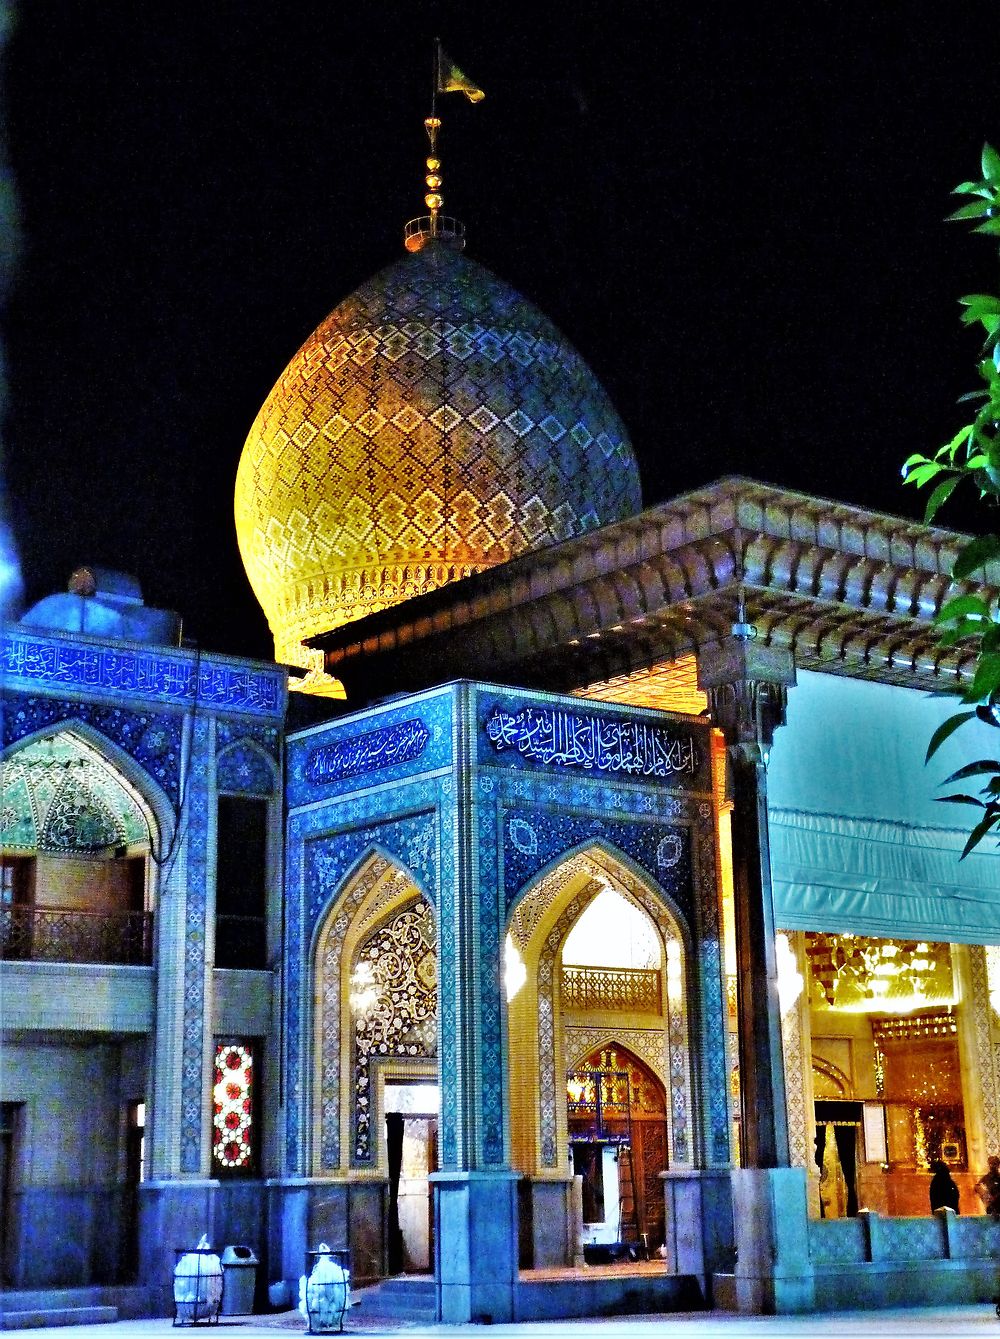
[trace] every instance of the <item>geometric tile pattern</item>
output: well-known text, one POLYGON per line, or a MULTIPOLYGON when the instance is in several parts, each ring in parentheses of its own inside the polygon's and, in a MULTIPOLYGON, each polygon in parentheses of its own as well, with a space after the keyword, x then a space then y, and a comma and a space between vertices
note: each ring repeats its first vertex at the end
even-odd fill
POLYGON ((181 1044, 181 1103, 180 1166, 183 1173, 202 1173, 202 1152, 209 1115, 208 1096, 203 1087, 204 1077, 206 1026, 206 934, 209 848, 208 833, 209 809, 209 778, 206 764, 211 755, 212 721, 202 715, 194 719, 191 745, 194 762, 186 785, 187 843, 185 870, 185 909, 183 1030, 181 1044))
POLYGON ((308 663, 301 640, 522 553, 634 515, 641 505, 637 467, 625 431, 605 392, 575 349, 537 308, 494 274, 457 252, 433 245, 382 270, 337 307, 298 350, 264 403, 245 444, 237 475, 235 505, 237 533, 247 574, 272 628, 278 661, 308 663))
POLYGON ((219 753, 217 757, 217 789, 220 794, 235 795, 269 796, 274 794, 277 779, 274 765, 257 744, 241 738, 219 753))

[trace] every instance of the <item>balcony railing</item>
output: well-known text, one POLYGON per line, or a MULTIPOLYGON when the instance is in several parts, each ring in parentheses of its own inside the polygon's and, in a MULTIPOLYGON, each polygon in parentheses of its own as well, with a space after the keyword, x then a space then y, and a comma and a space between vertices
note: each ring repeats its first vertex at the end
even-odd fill
POLYGON ((6 960, 123 965, 149 965, 152 960, 152 914, 144 912, 103 913, 84 910, 5 905, 0 908, 0 957, 6 960))
POLYGON ((660 1012, 662 1008, 661 974, 658 970, 564 966, 562 970, 562 1006, 567 1009, 660 1012))

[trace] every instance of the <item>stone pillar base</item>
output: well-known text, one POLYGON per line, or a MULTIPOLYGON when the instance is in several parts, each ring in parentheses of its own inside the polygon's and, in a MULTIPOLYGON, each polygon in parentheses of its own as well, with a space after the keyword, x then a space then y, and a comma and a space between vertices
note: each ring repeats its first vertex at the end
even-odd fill
POLYGON ((727 1168, 669 1171, 659 1173, 664 1185, 665 1209, 665 1258, 668 1272, 696 1277, 706 1303, 712 1304, 712 1278, 714 1274, 732 1270, 734 1255, 731 1171, 727 1168))
POLYGON ((754 1314, 780 1314, 805 1312, 814 1309, 814 1276, 810 1259, 807 1214, 806 1170, 800 1168, 742 1169, 731 1171, 734 1224, 737 1253, 733 1285, 737 1310, 754 1314))
POLYGON ((435 1272, 438 1318, 442 1323, 501 1322, 515 1319, 515 1292, 518 1280, 518 1237, 517 1172, 441 1172, 431 1175, 434 1198, 435 1244, 435 1272))

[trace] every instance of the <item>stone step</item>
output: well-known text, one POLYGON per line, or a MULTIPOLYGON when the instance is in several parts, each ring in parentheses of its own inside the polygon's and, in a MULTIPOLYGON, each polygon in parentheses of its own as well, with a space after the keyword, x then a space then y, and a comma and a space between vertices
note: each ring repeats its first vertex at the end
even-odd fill
POLYGON ((95 1306, 24 1309, 13 1311, 5 1309, 0 1317, 0 1327, 4 1330, 25 1330, 43 1328, 116 1323, 119 1317, 117 1308, 110 1306, 95 1306))
POLYGON ((436 1312, 436 1292, 433 1276, 396 1276, 359 1290, 354 1294, 359 1304, 359 1315, 367 1316, 404 1317, 410 1319, 434 1321, 436 1312))

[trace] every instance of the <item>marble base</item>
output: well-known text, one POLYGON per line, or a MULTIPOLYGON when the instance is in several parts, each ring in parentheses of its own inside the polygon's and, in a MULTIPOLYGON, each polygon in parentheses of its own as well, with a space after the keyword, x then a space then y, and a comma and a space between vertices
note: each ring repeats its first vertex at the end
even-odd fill
POLYGON ((519 1174, 508 1172, 447 1172, 432 1174, 435 1232, 435 1273, 438 1319, 443 1323, 499 1322, 515 1320, 515 1298, 518 1279, 518 1223, 517 1186, 519 1174))

